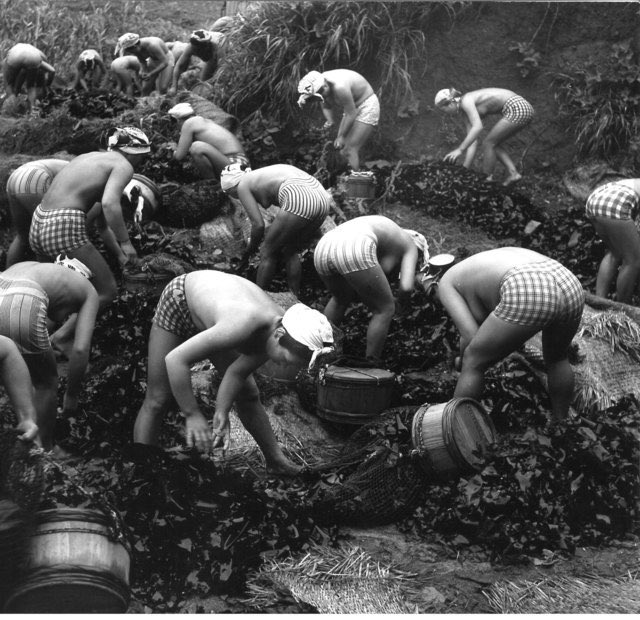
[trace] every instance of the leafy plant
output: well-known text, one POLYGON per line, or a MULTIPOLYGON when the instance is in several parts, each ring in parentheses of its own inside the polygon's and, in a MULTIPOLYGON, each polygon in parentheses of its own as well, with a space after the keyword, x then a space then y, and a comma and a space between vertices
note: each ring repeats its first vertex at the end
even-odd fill
POLYGON ((515 64, 520 70, 522 77, 527 77, 538 71, 541 55, 530 42, 517 42, 508 48, 511 51, 519 53, 519 61, 515 64))
POLYGON ((594 157, 610 159, 631 149, 638 151, 637 136, 640 130, 640 75, 629 44, 613 44, 611 54, 603 60, 592 60, 582 66, 569 66, 566 73, 559 73, 554 76, 553 83, 556 89, 555 96, 561 115, 567 119, 575 133, 578 156, 583 158, 594 157))

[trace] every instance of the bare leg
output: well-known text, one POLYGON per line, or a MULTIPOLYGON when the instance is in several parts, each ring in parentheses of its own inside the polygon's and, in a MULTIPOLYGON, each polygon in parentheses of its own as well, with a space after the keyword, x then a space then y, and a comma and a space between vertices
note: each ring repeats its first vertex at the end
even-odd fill
POLYGON ((489 367, 520 347, 527 340, 540 331, 540 327, 522 326, 501 320, 491 313, 480 326, 478 330, 465 350, 463 355, 461 372, 454 393, 454 397, 467 397, 479 399, 484 391, 484 373, 489 367))
POLYGON ((29 229, 31 224, 32 215, 35 208, 40 201, 40 197, 18 199, 10 194, 8 194, 9 207, 12 223, 16 231, 16 235, 12 241, 7 251, 6 266, 7 268, 16 263, 32 258, 32 252, 28 242, 29 229))
POLYGON ((230 163, 229 158, 217 149, 207 143, 200 141, 194 141, 190 148, 189 152, 198 171, 201 177, 207 179, 211 178, 218 179, 222 169, 230 163))
MULTIPOLYGON (((490 177, 493 173, 498 155, 496 149, 501 143, 521 130, 523 126, 512 123, 502 117, 491 130, 482 142, 483 158, 482 166, 484 174, 490 177)), ((507 158, 507 170, 515 171, 515 166, 511 160, 503 149, 501 155, 507 158)))
MULTIPOLYGON (((632 220, 619 220, 603 217, 595 217, 594 222, 595 230, 604 241, 607 249, 620 264, 616 284, 616 300, 623 303, 630 303, 640 277, 640 236, 632 220)), ((607 269, 611 269, 611 261, 603 266, 603 279, 607 274, 607 269)))
POLYGON ((369 124, 363 123, 359 121, 355 121, 345 140, 345 144, 343 150, 349 164, 353 171, 358 171, 360 168, 360 159, 359 154, 361 149, 373 131, 374 126, 369 124))
POLYGON ((372 313, 367 332, 366 357, 376 359, 380 359, 391 321, 395 312, 395 303, 391 289, 385 274, 380 266, 376 265, 375 267, 343 275, 346 281, 372 313))
POLYGON ((29 370, 34 388, 34 402, 36 409, 38 427, 43 448, 50 451, 53 447, 53 434, 57 412, 57 382, 58 378, 55 358, 52 348, 47 351, 39 354, 24 354, 24 358, 29 370))
POLYGON ((324 310, 325 315, 334 325, 339 325, 342 321, 346 309, 350 303, 356 299, 355 293, 346 281, 343 276, 337 274, 335 275, 322 275, 321 278, 327 289, 332 295, 324 310))
POLYGON ((504 186, 514 183, 522 178, 522 175, 517 170, 514 163, 504 148, 496 146, 495 151, 497 159, 503 164, 507 172, 507 177, 503 183, 504 186))
POLYGON ((616 278, 620 264, 620 263, 610 251, 607 251, 600 264, 597 275, 596 284, 596 289, 595 294, 600 297, 606 298, 611 290, 612 285, 616 278))
POLYGON ((574 396, 574 374, 567 357, 570 344, 580 324, 580 319, 569 324, 551 325, 543 329, 542 335, 543 355, 547 369, 548 379, 548 387, 551 403, 552 421, 559 421, 566 418, 574 396))
POLYGON ((148 346, 147 387, 145 398, 136 418, 134 426, 133 442, 151 445, 158 445, 162 421, 165 414, 173 400, 166 368, 165 358, 167 354, 183 342, 181 338, 159 327, 152 325, 148 346))

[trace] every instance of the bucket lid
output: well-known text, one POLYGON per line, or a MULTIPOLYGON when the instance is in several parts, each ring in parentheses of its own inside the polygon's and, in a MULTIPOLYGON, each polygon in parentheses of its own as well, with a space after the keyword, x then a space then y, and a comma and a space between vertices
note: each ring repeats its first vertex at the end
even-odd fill
POLYGON ((443 413, 443 431, 445 442, 451 453, 452 458, 464 466, 478 467, 481 457, 477 452, 483 452, 489 444, 495 442, 495 428, 492 421, 480 403, 470 398, 455 398, 447 403, 443 413))
POLYGON ((455 261, 455 256, 451 254, 443 253, 444 254, 439 254, 429 258, 429 265, 434 267, 438 267, 438 268, 447 266, 451 264, 455 261))
POLYGON ((324 374, 326 378, 330 378, 335 381, 356 382, 370 383, 387 382, 392 382, 396 375, 392 372, 384 369, 376 368, 361 368, 330 365, 326 369, 324 374))

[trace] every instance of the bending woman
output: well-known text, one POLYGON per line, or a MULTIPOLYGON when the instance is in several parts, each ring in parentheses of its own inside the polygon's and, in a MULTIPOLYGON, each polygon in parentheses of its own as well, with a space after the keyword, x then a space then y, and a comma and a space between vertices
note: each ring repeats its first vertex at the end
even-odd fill
POLYGON ((488 180, 492 181, 496 160, 500 161, 507 170, 507 177, 503 184, 508 185, 519 180, 521 176, 512 160, 501 144, 520 131, 530 123, 534 115, 534 110, 530 103, 512 91, 501 88, 484 88, 463 94, 451 88, 440 90, 435 96, 435 106, 449 114, 464 113, 464 119, 467 135, 458 147, 446 155, 444 159, 453 163, 466 151, 463 166, 469 169, 475 156, 479 137, 483 127, 483 117, 500 113, 501 117, 482 142, 483 161, 482 168, 488 180))

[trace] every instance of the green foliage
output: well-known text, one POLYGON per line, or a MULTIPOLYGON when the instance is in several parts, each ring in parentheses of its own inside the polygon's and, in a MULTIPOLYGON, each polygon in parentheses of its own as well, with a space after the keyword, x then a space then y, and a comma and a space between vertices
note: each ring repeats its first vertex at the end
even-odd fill
POLYGON ((555 96, 560 112, 570 123, 576 137, 578 156, 583 158, 596 157, 609 160, 618 155, 632 151, 635 157, 640 145, 637 137, 640 131, 640 75, 629 44, 614 44, 609 56, 600 60, 593 59, 582 66, 570 66, 567 72, 554 75, 555 96))
POLYGON ((133 2, 129 0, 101 2, 90 0, 82 4, 88 9, 76 9, 73 2, 62 3, 56 0, 32 0, 25 2, 18 0, 0 0, 0 57, 4 58, 8 50, 17 43, 29 43, 44 52, 49 62, 56 68, 58 76, 65 81, 71 79, 77 57, 84 49, 91 48, 100 51, 107 65, 113 56, 113 52, 118 36, 129 31, 138 32, 143 36, 150 34, 171 40, 180 35, 173 23, 146 11, 143 2, 133 2))
POLYGON ((516 64, 520 71, 521 75, 525 78, 536 73, 539 67, 541 56, 540 52, 536 51, 531 42, 517 42, 509 47, 509 51, 516 52, 519 54, 519 60, 516 64))
POLYGON ((222 106, 242 117, 250 110, 260 108, 265 115, 277 118, 296 117, 301 114, 296 105, 298 80, 308 71, 349 68, 365 73, 368 65, 376 66, 379 82, 373 88, 388 101, 399 103, 413 98, 409 66, 412 61, 419 59, 425 64, 425 36, 422 29, 431 13, 438 8, 440 3, 348 2, 304 2, 296 4, 273 2, 254 3, 245 12, 239 25, 230 34, 229 50, 217 82, 222 87, 218 95, 222 106))

